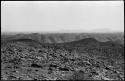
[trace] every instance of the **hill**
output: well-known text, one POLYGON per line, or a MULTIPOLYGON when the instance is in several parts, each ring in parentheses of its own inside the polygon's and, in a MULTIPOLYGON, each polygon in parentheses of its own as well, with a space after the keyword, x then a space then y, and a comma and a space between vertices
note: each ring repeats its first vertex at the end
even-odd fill
POLYGON ((2 67, 1 72, 1 76, 3 80, 56 80, 105 80, 124 80, 124 45, 122 45, 118 43, 110 41, 105 42, 101 42, 93 38, 86 38, 76 41, 69 42, 63 43, 41 43, 35 40, 26 38, 22 40, 19 36, 19 39, 15 38, 17 39, 6 40, 6 42, 2 42, 0 43, 4 44, 1 48, 1 65, 2 67))
POLYGON ((1 41, 11 40, 16 39, 30 39, 38 41, 41 43, 62 43, 76 41, 87 38, 93 38, 101 42, 112 41, 120 44, 124 44, 124 33, 61 33, 63 34, 59 33, 45 34, 36 33, 32 33, 30 34, 19 34, 11 35, 5 34, 1 35, 1 41))

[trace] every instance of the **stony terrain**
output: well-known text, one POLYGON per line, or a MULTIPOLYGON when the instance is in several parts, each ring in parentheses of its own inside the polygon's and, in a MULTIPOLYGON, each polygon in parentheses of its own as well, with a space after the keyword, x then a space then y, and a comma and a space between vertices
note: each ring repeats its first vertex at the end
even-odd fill
POLYGON ((24 38, 26 39, 16 39, 4 41, 1 42, 1 79, 4 80, 124 80, 124 45, 122 44, 117 43, 114 41, 110 41, 102 42, 97 40, 93 38, 87 38, 76 41, 74 41, 63 43, 51 43, 53 44, 47 43, 42 43, 38 41, 32 39, 28 39, 24 38))

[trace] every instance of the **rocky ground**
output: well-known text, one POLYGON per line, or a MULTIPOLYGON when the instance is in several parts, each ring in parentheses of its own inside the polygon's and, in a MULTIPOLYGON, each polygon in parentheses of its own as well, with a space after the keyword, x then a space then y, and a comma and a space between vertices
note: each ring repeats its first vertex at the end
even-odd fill
POLYGON ((124 80, 124 46, 120 44, 118 44, 111 42, 100 42, 92 38, 89 38, 78 41, 70 42, 71 43, 51 44, 44 44, 31 40, 17 40, 9 41, 5 43, 2 43, 1 48, 1 79, 4 80, 124 80))

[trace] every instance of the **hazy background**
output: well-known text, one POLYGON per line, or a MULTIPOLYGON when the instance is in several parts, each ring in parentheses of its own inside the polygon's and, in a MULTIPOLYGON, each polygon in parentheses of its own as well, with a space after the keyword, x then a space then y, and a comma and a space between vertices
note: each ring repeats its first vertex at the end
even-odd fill
POLYGON ((1 31, 4 32, 68 32, 66 33, 75 32, 123 32, 124 30, 124 5, 123 1, 2 1, 1 4, 1 31))

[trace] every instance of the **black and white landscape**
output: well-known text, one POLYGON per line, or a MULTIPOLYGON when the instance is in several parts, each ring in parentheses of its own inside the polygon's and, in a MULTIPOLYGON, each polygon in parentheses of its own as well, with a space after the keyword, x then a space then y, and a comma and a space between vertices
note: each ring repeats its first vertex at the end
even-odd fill
POLYGON ((18 1, 2 1, 1 4, 1 34, 1 80, 119 80, 124 80, 124 22, 124 5, 122 1, 58 1, 27 1, 22 1, 24 2, 18 1))

